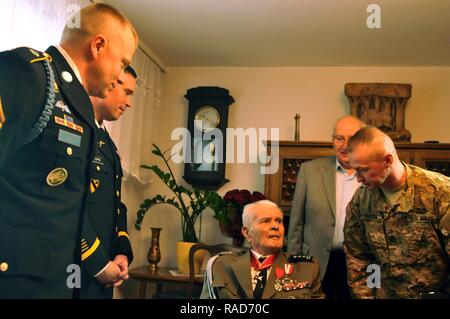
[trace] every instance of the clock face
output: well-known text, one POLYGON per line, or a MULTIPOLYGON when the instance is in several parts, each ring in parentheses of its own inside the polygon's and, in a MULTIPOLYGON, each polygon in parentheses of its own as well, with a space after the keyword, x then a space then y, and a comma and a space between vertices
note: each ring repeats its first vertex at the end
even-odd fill
POLYGON ((194 116, 194 120, 197 121, 202 121, 200 122, 195 122, 196 127, 200 130, 204 131, 208 131, 217 127, 220 121, 220 116, 218 112, 214 107, 210 106, 204 106, 197 110, 197 111, 194 116))

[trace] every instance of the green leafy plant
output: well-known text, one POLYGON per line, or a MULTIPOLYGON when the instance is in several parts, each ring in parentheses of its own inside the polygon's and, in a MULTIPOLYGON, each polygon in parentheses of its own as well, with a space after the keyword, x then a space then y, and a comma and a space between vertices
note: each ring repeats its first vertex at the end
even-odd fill
POLYGON ((198 242, 198 238, 194 226, 198 218, 207 207, 211 208, 215 211, 225 205, 223 199, 216 192, 212 191, 196 189, 190 190, 177 183, 171 168, 169 164, 170 156, 166 155, 169 151, 162 152, 158 146, 154 144, 152 153, 163 159, 163 160, 168 171, 164 171, 156 165, 141 165, 142 168, 152 170, 159 178, 171 191, 175 196, 169 197, 161 195, 157 195, 152 198, 145 199, 140 205, 135 223, 135 229, 140 230, 145 215, 150 208, 160 204, 167 204, 176 208, 181 214, 183 242, 198 242))

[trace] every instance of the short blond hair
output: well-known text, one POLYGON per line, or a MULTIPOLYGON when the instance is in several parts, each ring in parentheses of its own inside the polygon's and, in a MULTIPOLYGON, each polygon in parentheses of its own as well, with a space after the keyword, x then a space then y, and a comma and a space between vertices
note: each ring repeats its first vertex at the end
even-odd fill
POLYGON ((61 44, 71 42, 79 43, 83 40, 96 34, 104 32, 105 23, 108 17, 113 19, 119 23, 123 28, 129 28, 133 35, 137 46, 139 41, 138 35, 134 27, 128 19, 118 10, 110 5, 102 3, 96 3, 85 7, 75 14, 80 14, 80 27, 73 27, 68 24, 66 24, 61 37, 61 44))
POLYGON ((370 146, 369 150, 372 158, 380 160, 383 159, 386 153, 390 153, 396 158, 398 158, 394 143, 390 137, 379 129, 373 126, 366 126, 361 129, 354 134, 349 140, 347 148, 348 153, 352 153, 357 148, 361 145, 368 145, 370 146))

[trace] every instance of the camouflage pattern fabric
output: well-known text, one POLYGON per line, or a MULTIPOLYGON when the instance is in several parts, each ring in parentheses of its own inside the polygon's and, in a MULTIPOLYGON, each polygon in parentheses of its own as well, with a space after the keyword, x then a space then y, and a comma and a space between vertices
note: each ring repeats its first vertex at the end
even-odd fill
POLYGON ((449 275, 450 229, 450 178, 440 174, 406 164, 406 189, 394 205, 389 204, 382 190, 360 187, 347 207, 344 235, 344 248, 347 259, 349 285, 355 298, 419 298, 422 292, 448 292, 449 275), (366 271, 369 264, 376 264, 380 266, 381 274, 381 288, 369 288, 367 280, 371 273, 366 271))

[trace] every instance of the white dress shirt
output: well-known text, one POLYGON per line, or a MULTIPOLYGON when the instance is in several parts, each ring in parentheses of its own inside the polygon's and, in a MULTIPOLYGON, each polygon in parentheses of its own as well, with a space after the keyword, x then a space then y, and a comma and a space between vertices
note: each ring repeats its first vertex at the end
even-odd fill
POLYGON ((349 174, 347 170, 343 168, 336 159, 336 216, 335 231, 333 241, 333 249, 342 249, 343 247, 344 236, 343 231, 345 220, 346 212, 346 208, 348 204, 352 198, 356 190, 359 188, 360 184, 357 180, 356 176, 356 172, 349 174))
POLYGON ((81 75, 78 68, 75 63, 66 51, 60 46, 56 46, 56 47, 60 53, 61 53, 68 63, 72 70, 75 74, 78 80, 81 84, 83 84, 81 75))

